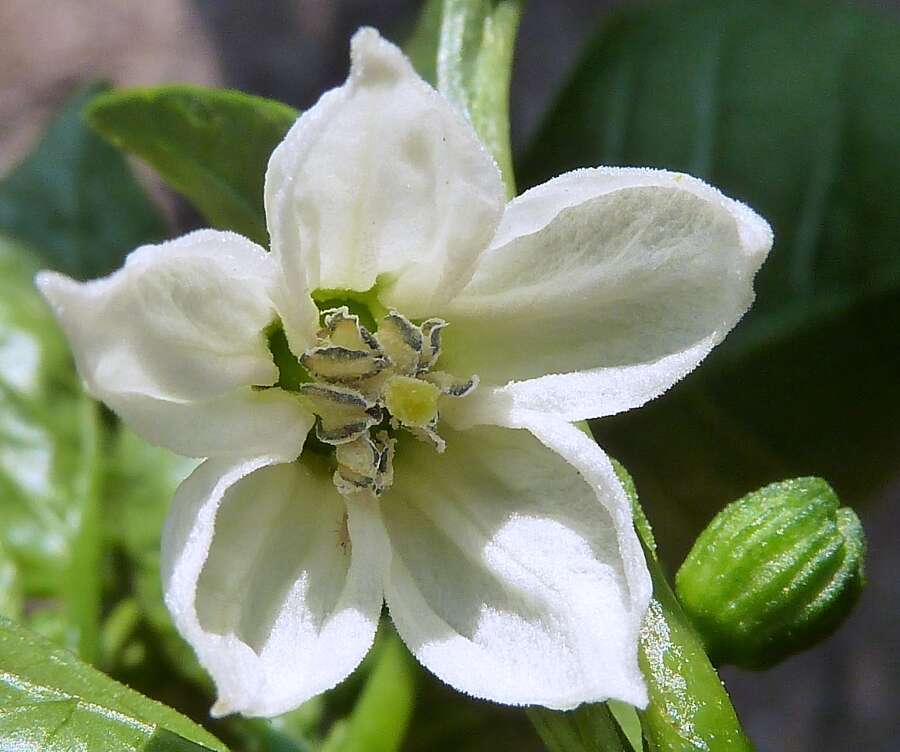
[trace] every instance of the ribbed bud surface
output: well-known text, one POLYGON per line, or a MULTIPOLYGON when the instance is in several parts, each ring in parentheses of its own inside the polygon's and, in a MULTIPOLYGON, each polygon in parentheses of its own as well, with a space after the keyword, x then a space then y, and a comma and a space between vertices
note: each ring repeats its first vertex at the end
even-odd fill
POLYGON ((866 540, 857 516, 850 508, 842 507, 835 493, 822 478, 800 478, 768 485, 725 507, 699 536, 676 577, 676 590, 686 611, 703 638, 713 662, 757 669, 767 667, 811 646, 832 632, 854 606, 864 583, 863 564, 866 540))

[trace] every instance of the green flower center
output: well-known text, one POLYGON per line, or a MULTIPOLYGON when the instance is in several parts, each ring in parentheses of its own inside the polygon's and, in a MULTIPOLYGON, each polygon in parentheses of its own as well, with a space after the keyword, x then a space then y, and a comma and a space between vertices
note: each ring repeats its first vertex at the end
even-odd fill
MULTIPOLYGON (((270 346, 281 374, 279 386, 299 394, 316 417, 315 434, 319 449, 333 452, 335 461, 334 484, 342 494, 366 492, 379 496, 392 485, 396 435, 401 431, 433 446, 437 452, 443 452, 446 444, 437 432, 442 401, 465 396, 477 388, 477 376, 462 381, 434 368, 441 351, 441 334, 448 322, 433 317, 417 325, 395 310, 387 311, 373 331, 361 321, 375 318, 355 312, 347 304, 322 310, 322 326, 317 335, 317 343, 297 359, 290 353, 283 333, 278 328, 269 334, 270 346)), ((336 302, 334 297, 326 296, 327 303, 336 302)))

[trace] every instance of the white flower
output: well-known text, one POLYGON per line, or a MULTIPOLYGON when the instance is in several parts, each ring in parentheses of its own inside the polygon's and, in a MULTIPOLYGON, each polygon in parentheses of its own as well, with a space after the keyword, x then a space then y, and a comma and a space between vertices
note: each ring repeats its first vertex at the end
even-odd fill
POLYGON ((64 325, 86 386, 145 438, 186 455, 207 458, 178 490, 162 543, 165 596, 175 622, 219 687, 215 713, 278 714, 335 685, 354 669, 371 646, 384 600, 406 645, 428 669, 462 692, 504 703, 566 708, 614 697, 641 706, 648 699, 637 661, 638 632, 652 589, 625 495, 603 450, 571 422, 630 410, 659 395, 695 367, 735 324, 752 301, 752 279, 773 241, 767 224, 747 208, 688 176, 646 169, 588 169, 571 172, 525 193, 505 206, 499 172, 467 122, 415 73, 402 52, 367 28, 353 38, 350 78, 302 116, 270 158, 264 199, 273 253, 231 233, 206 230, 133 252, 120 272, 85 285, 47 272, 37 282, 64 325), (364 328, 366 312, 382 323, 364 328))

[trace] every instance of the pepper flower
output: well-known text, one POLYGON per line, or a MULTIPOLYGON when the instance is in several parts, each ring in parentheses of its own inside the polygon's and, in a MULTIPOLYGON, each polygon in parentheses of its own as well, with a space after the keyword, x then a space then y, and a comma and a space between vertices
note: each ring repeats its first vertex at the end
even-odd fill
POLYGON ((418 76, 402 52, 369 28, 353 37, 350 77, 301 116, 271 156, 265 180, 265 207, 272 253, 233 233, 205 230, 131 252, 122 270, 86 284, 46 271, 37 280, 68 336, 85 386, 149 442, 204 460, 176 492, 161 546, 165 600, 177 627, 218 685, 214 714, 276 715, 292 709, 350 675, 370 648, 385 601, 398 633, 423 666, 460 691, 502 703, 565 709, 614 698, 643 707, 648 698, 637 660, 639 631, 652 588, 625 494, 605 453, 572 422, 620 413, 655 398, 692 370, 736 323, 752 302, 752 280, 773 242, 768 224, 749 209, 689 176, 648 169, 582 169, 562 175, 506 203, 499 170, 465 118, 418 76))

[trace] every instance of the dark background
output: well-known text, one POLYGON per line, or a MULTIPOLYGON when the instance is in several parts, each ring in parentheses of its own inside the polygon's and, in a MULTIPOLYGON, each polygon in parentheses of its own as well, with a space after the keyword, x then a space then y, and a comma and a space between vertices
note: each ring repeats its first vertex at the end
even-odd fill
MULTIPOLYGON (((411 28, 420 3, 414 0, 303 0, 251 3, 244 0, 156 0, 149 2, 105 0, 1 0, 0 17, 0 173, 4 171, 27 151, 46 119, 81 82, 102 77, 122 86, 178 81, 227 86, 285 101, 302 109, 311 105, 323 90, 340 83, 347 72, 349 36, 362 24, 377 26, 389 39, 402 43, 411 28)), ((900 601, 897 503, 900 499, 900 478, 896 478, 859 511, 869 537, 868 588, 860 604, 843 628, 820 646, 762 674, 727 669, 722 672, 741 716, 760 750, 892 750, 900 748, 900 601)), ((514 147, 520 152, 534 132, 546 107, 587 40, 611 8, 633 2, 530 0, 524 14, 513 77, 512 126, 514 147)), ((675 565, 691 539, 683 531, 656 530, 670 562, 675 565)), ((195 216, 159 186, 155 187, 181 230, 196 222, 195 216)), ((883 0, 872 4, 898 12, 900 0, 883 0)), ((647 504, 651 522, 655 516, 651 498, 647 504)))

